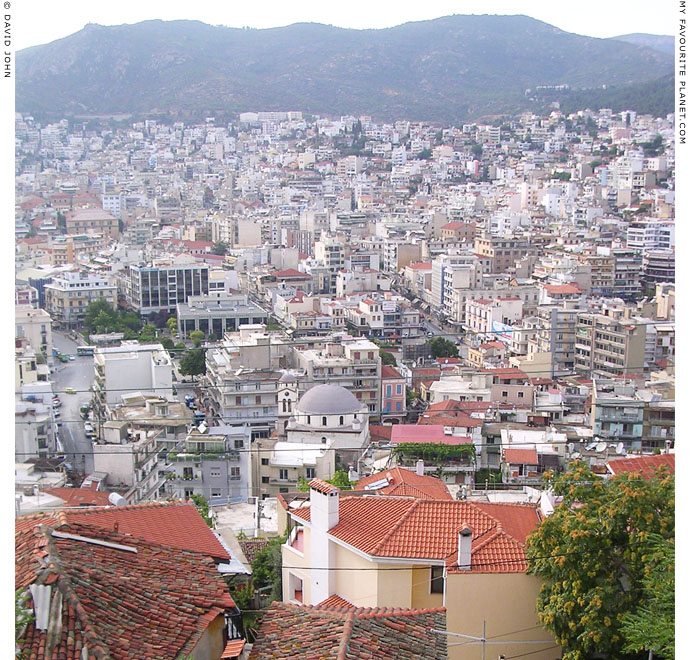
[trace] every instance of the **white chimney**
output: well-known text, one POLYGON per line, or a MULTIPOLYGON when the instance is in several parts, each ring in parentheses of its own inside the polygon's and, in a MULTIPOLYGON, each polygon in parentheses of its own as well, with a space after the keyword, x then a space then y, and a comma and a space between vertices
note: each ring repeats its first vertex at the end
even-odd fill
POLYGON ((420 459, 416 461, 416 473, 419 477, 424 475, 424 461, 420 459))
POLYGON ((459 532, 458 551, 458 566, 459 570, 471 570, 471 555, 472 533, 471 529, 466 526, 459 532))
POLYGON ((311 528, 311 553, 312 565, 319 568, 312 568, 310 576, 310 584, 311 604, 316 605, 335 593, 336 585, 336 570, 328 570, 335 565, 335 544, 331 542, 328 536, 328 531, 339 523, 339 489, 319 479, 314 479, 309 482, 310 490, 311 528))

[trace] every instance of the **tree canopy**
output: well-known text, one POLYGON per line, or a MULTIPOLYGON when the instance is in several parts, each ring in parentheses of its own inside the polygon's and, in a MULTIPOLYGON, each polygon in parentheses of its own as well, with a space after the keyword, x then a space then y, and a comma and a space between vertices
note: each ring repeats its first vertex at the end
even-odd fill
POLYGON ((582 462, 574 462, 564 474, 546 479, 555 494, 564 498, 552 515, 546 518, 527 540, 528 571, 544 579, 536 605, 540 620, 562 646, 564 660, 585 660, 595 653, 620 660, 641 658, 640 651, 653 649, 657 657, 673 658, 673 589, 667 586, 673 575, 674 499, 674 479, 671 473, 661 473, 651 480, 636 474, 622 474, 605 481, 598 477, 582 462))
POLYGON ((442 337, 436 337, 427 343, 430 348, 433 358, 446 357, 458 357, 458 348, 453 342, 442 337))
POLYGON ((190 375, 194 376, 202 374, 206 372, 205 355, 205 349, 198 348, 187 351, 185 355, 181 358, 179 368, 180 372, 184 375, 190 375))
POLYGON ((89 303, 84 315, 84 325, 90 334, 102 334, 116 332, 124 333, 126 339, 137 339, 142 326, 142 322, 138 314, 113 308, 106 298, 99 298, 89 303))
POLYGON ((394 355, 389 352, 384 350, 380 350, 380 354, 381 360, 382 365, 386 365, 395 367, 397 363, 394 355))

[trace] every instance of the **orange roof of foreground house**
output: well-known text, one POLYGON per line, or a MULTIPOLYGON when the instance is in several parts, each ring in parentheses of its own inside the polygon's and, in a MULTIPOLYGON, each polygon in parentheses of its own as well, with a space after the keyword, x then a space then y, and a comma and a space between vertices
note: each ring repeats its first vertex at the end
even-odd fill
POLYGON ((371 490, 386 495, 409 496, 422 499, 430 499, 434 500, 453 499, 446 486, 440 479, 427 475, 419 475, 414 471, 398 467, 390 469, 367 476, 357 482, 355 488, 357 490, 371 490))
MULTIPOLYGON (((445 560, 449 570, 457 569, 458 533, 467 525, 473 532, 471 551, 471 571, 477 573, 505 573, 524 572, 526 568, 524 540, 540 521, 538 510, 534 505, 495 504, 490 507, 469 501, 449 500, 425 500, 383 496, 370 498, 341 496, 339 506, 339 523, 329 530, 329 535, 365 553, 375 557, 445 560)), ((289 512, 298 520, 310 521, 310 509, 306 507, 289 512)))
POLYGON ((186 550, 175 549, 107 529, 75 523, 51 525, 37 525, 17 534, 17 561, 21 566, 17 573, 16 589, 26 589, 32 585, 51 587, 42 591, 36 602, 29 598, 27 607, 39 613, 26 627, 20 647, 27 657, 77 660, 85 656, 82 652, 86 646, 88 658, 136 658, 140 660, 157 660, 187 655, 194 649, 212 621, 235 606, 224 580, 210 557, 186 550), (51 614, 50 632, 37 626, 49 606, 51 614))
POLYGON ((613 476, 624 473, 638 473, 647 478, 655 477, 660 469, 665 468, 674 474, 675 470, 675 454, 662 454, 658 455, 644 456, 629 458, 615 459, 607 461, 607 467, 613 476))
POLYGON ((357 660, 368 658, 379 660, 444 660, 447 656, 447 641, 444 635, 432 633, 430 629, 445 630, 446 625, 445 608, 409 610, 378 608, 337 609, 333 610, 275 602, 271 606, 263 620, 255 643, 249 656, 250 660, 291 660, 295 658, 311 658, 321 660, 357 660))
POLYGON ((87 524, 108 529, 115 529, 116 524, 120 533, 138 537, 148 541, 180 549, 195 551, 217 559, 229 560, 230 555, 203 520, 193 504, 185 502, 156 502, 125 506, 102 508, 86 508, 66 512, 67 521, 87 524))

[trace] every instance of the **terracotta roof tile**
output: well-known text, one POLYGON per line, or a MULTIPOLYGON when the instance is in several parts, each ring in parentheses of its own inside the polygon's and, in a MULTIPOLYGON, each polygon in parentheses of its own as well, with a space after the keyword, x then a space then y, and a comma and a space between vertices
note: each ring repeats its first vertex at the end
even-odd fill
POLYGON ((227 560, 231 557, 203 520, 193 504, 184 502, 155 502, 127 506, 93 509, 89 507, 80 510, 66 512, 67 518, 70 522, 78 522, 113 530, 116 522, 120 533, 139 537, 146 540, 177 548, 200 552, 218 559, 227 560))
POLYGON ((650 478, 656 475, 661 468, 665 468, 674 474, 675 470, 675 454, 659 454, 661 455, 643 456, 630 458, 616 459, 608 461, 607 466, 610 472, 615 475, 625 473, 639 473, 645 477, 650 478))
POLYGON ((56 660, 81 658, 82 646, 88 646, 88 658, 136 658, 140 660, 160 660, 191 652, 212 621, 235 606, 223 579, 211 558, 196 552, 172 548, 98 527, 71 522, 67 524, 34 526, 17 533, 18 548, 34 547, 34 552, 20 552, 17 561, 22 565, 21 574, 29 578, 18 585, 50 584, 52 597, 59 593, 62 599, 62 623, 52 649, 46 647, 51 643, 45 631, 37 630, 33 622, 28 625, 21 647, 28 657, 56 660), (67 538, 55 536, 54 532, 71 535, 67 538))
POLYGON ((308 484, 310 488, 315 490, 320 493, 327 494, 334 491, 338 491, 339 489, 331 484, 318 478, 314 478, 308 484))
MULTIPOLYGON (((411 499, 385 496, 368 498, 364 497, 342 496, 340 500, 339 522, 329 531, 330 535, 372 556, 445 560, 455 556, 457 560, 458 533, 466 524, 473 530, 472 553, 472 572, 508 573, 524 571, 524 541, 540 520, 536 507, 531 505, 481 504, 467 501, 411 499), (483 543, 497 533, 490 546, 483 543)), ((299 520, 310 521, 309 508, 291 510, 291 515, 299 520)))
POLYGON ((263 620, 258 636, 250 655, 250 660, 285 660, 299 658, 314 660, 444 660, 448 657, 446 636, 431 633, 429 629, 445 630, 445 612, 444 608, 417 610, 408 610, 377 608, 339 608, 328 610, 321 607, 301 606, 283 603, 273 603, 263 620))
POLYGON ((538 458, 536 449, 504 449, 504 458, 506 463, 513 464, 538 465, 538 458))
POLYGON ((357 490, 367 489, 370 485, 384 480, 388 480, 388 485, 379 487, 375 490, 385 495, 409 496, 424 499, 453 499, 446 486, 439 478, 426 475, 418 475, 413 471, 402 468, 396 467, 366 477, 358 481, 356 485, 357 490))

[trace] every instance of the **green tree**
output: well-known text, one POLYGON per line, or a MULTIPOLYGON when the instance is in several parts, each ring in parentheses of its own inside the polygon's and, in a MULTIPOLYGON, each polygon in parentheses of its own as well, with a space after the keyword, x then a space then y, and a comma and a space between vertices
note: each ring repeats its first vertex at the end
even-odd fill
POLYGON ((180 361, 179 371, 184 375, 189 375, 194 376, 206 373, 205 354, 205 349, 198 348, 187 351, 180 361))
POLYGON ((30 596, 29 589, 17 589, 15 592, 15 658, 22 660, 28 658, 28 654, 21 650, 22 643, 28 624, 34 620, 33 611, 25 606, 30 596))
POLYGON ((212 253, 215 255, 225 255, 228 247, 227 243, 222 241, 218 241, 213 244, 212 249, 212 253))
POLYGON ((175 316, 171 316, 167 319, 166 324, 166 326, 170 332, 173 337, 177 334, 177 319, 175 316))
POLYGON ((429 149, 424 149, 418 154, 417 159, 427 160, 431 159, 432 155, 432 151, 429 149))
POLYGON ((191 499, 201 516, 209 527, 213 529, 215 526, 213 518, 208 501, 201 495, 197 494, 192 494, 191 499))
POLYGON ((309 484, 308 480, 304 477, 300 476, 298 479, 298 485, 297 487, 299 492, 307 492, 309 489, 309 484))
POLYGON ((115 311, 105 298, 98 298, 88 304, 84 314, 84 325, 90 332, 94 332, 96 320, 101 313, 113 318, 115 317, 115 311))
POLYGON ((196 348, 200 346, 202 341, 204 340, 205 336, 204 332, 197 330, 191 332, 189 336, 193 343, 196 348))
POLYGON ((169 351, 174 348, 174 343, 172 339, 168 337, 162 337, 159 341, 164 348, 169 351))
POLYGON ((271 585, 271 599, 281 601, 282 599, 282 553, 281 546, 286 540, 286 536, 280 536, 271 538, 268 545, 257 553, 252 563, 252 578, 255 587, 259 589, 271 585))
POLYGON ((458 357, 458 348, 453 342, 442 337, 436 337, 427 343, 434 358, 451 357, 458 357))
POLYGON ((153 342, 157 340, 157 330, 155 326, 150 324, 146 324, 142 329, 139 336, 139 342, 146 343, 153 342))
POLYGON ((648 605, 646 579, 652 579, 655 558, 654 541, 657 535, 667 540, 674 538, 674 477, 669 473, 661 473, 651 480, 635 474, 621 474, 607 481, 600 480, 584 463, 575 461, 563 475, 546 475, 546 482, 563 500, 552 515, 546 518, 527 540, 528 571, 544 580, 536 603, 540 620, 562 647, 564 660, 585 660, 597 653, 620 660, 641 658, 639 654, 625 650, 634 647, 656 648, 657 640, 626 639, 625 632, 632 616, 644 614, 644 606, 648 605))
POLYGON ((624 614, 621 630, 625 641, 624 652, 631 653, 653 650, 654 656, 669 659, 674 658, 675 652, 675 604, 674 600, 675 582, 674 540, 655 534, 650 536, 648 563, 649 568, 642 581, 642 600, 636 612, 624 614))
POLYGON ((352 490, 353 486, 348 477, 348 473, 342 470, 337 470, 331 479, 325 480, 329 483, 343 490, 352 490))
POLYGON ((381 360, 382 365, 386 365, 395 367, 397 363, 394 355, 389 352, 384 350, 380 350, 380 354, 381 360))

